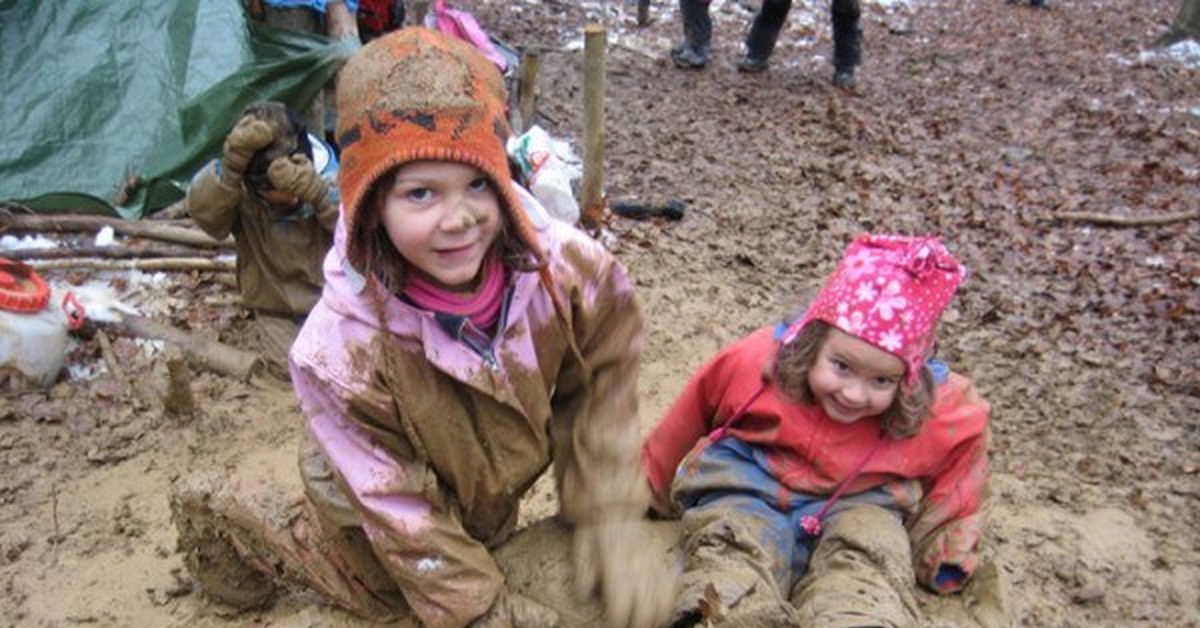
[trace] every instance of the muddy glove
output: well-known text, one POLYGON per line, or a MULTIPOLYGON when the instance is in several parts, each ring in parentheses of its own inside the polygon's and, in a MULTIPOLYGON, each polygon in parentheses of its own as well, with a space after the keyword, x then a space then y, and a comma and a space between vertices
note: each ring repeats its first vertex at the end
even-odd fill
POLYGON ((665 622, 675 602, 676 583, 666 557, 645 551, 645 543, 650 534, 647 521, 637 519, 584 524, 577 527, 574 534, 575 592, 583 598, 597 592, 601 597, 608 626, 616 628, 652 628, 665 622))
POLYGON ((501 590, 491 608, 482 616, 470 624, 471 628, 554 628, 559 625, 559 614, 554 610, 532 599, 513 591, 501 590))
POLYGON ((273 188, 296 196, 301 202, 316 206, 325 199, 328 193, 326 183, 316 171, 310 160, 302 154, 293 155, 276 158, 269 166, 267 176, 273 188))
POLYGON ((274 125, 251 114, 247 114, 241 118, 227 136, 224 143, 220 177, 222 183, 232 187, 239 186, 246 169, 255 154, 272 143, 276 135, 276 129, 274 125))

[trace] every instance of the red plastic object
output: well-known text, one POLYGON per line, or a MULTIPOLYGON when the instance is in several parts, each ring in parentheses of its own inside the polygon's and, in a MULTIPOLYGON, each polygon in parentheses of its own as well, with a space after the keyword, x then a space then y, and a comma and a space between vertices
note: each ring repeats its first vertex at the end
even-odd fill
POLYGON ((0 309, 22 313, 35 313, 44 309, 50 300, 50 289, 43 279, 28 265, 21 262, 0 258, 0 309))

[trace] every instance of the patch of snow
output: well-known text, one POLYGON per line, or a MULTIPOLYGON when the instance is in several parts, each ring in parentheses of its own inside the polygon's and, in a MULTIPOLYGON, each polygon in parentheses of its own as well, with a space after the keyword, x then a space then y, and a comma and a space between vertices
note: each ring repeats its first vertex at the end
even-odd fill
POLYGON ((115 322, 119 320, 121 314, 139 314, 138 309, 124 302, 118 294, 115 288, 106 282, 100 281, 93 281, 77 286, 60 286, 64 291, 69 289, 83 306, 87 319, 103 322, 115 322))
POLYGON ((45 249, 56 248, 60 244, 39 234, 37 235, 28 235, 19 237, 11 235, 0 236, 0 250, 9 251, 22 250, 45 249))
POLYGON ((102 372, 108 371, 102 360, 97 360, 92 362, 80 363, 79 362, 68 364, 66 368, 69 380, 73 382, 79 382, 88 381, 94 379, 102 372))
POLYGON ((1200 68, 1200 43, 1190 40, 1184 40, 1166 48, 1154 50, 1145 50, 1140 53, 1138 60, 1143 63, 1147 63, 1162 59, 1181 63, 1190 68, 1200 68))
POLYGON ((112 226, 105 226, 95 235, 94 245, 98 247, 105 247, 113 245, 115 242, 115 232, 112 226))

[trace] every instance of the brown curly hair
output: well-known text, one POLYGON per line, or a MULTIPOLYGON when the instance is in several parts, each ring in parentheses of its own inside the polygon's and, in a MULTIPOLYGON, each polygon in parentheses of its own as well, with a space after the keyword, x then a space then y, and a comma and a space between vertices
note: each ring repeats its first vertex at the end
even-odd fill
MULTIPOLYGON (((397 166, 378 178, 367 192, 364 209, 353 233, 349 234, 347 245, 347 257, 353 267, 364 276, 374 276, 388 292, 395 294, 403 290, 409 274, 409 264, 395 247, 382 223, 382 215, 385 202, 394 182, 397 166)), ((501 228, 492 246, 498 251, 502 261, 508 269, 525 272, 537 269, 537 262, 528 246, 516 235, 509 222, 509 212, 502 208, 500 212, 501 228)), ((502 204, 504 198, 498 195, 502 204)))
MULTIPOLYGON (((815 320, 808 323, 791 343, 780 347, 772 370, 774 380, 785 395, 794 401, 806 405, 816 405, 816 399, 808 383, 808 374, 833 326, 823 321, 815 320)), ((898 440, 911 437, 919 433, 930 413, 934 387, 933 375, 927 366, 923 366, 912 389, 906 393, 901 389, 890 406, 879 415, 880 427, 888 437, 898 440)))

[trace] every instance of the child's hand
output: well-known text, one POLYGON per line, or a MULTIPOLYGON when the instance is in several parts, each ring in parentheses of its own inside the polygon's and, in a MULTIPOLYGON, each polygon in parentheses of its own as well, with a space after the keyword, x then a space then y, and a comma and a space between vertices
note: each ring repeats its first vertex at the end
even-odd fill
POLYGON ((487 613, 471 623, 471 628, 505 628, 516 626, 523 628, 554 628, 560 624, 559 614, 553 609, 514 591, 502 590, 487 613))
POLYGON ((277 158, 269 165, 267 175, 272 186, 277 190, 289 193, 297 197, 300 201, 308 203, 315 203, 326 193, 324 182, 309 159, 301 154, 295 154, 277 158))
POLYGON ((601 596, 608 624, 613 627, 650 628, 661 625, 667 620, 676 598, 676 581, 663 557, 644 550, 644 544, 650 533, 645 520, 631 520, 580 525, 575 531, 574 550, 576 589, 579 596, 587 596, 598 592, 601 596))
POLYGON ((239 184, 254 154, 270 145, 275 140, 276 130, 274 125, 250 113, 241 118, 225 139, 221 167, 221 180, 229 185, 239 184))

